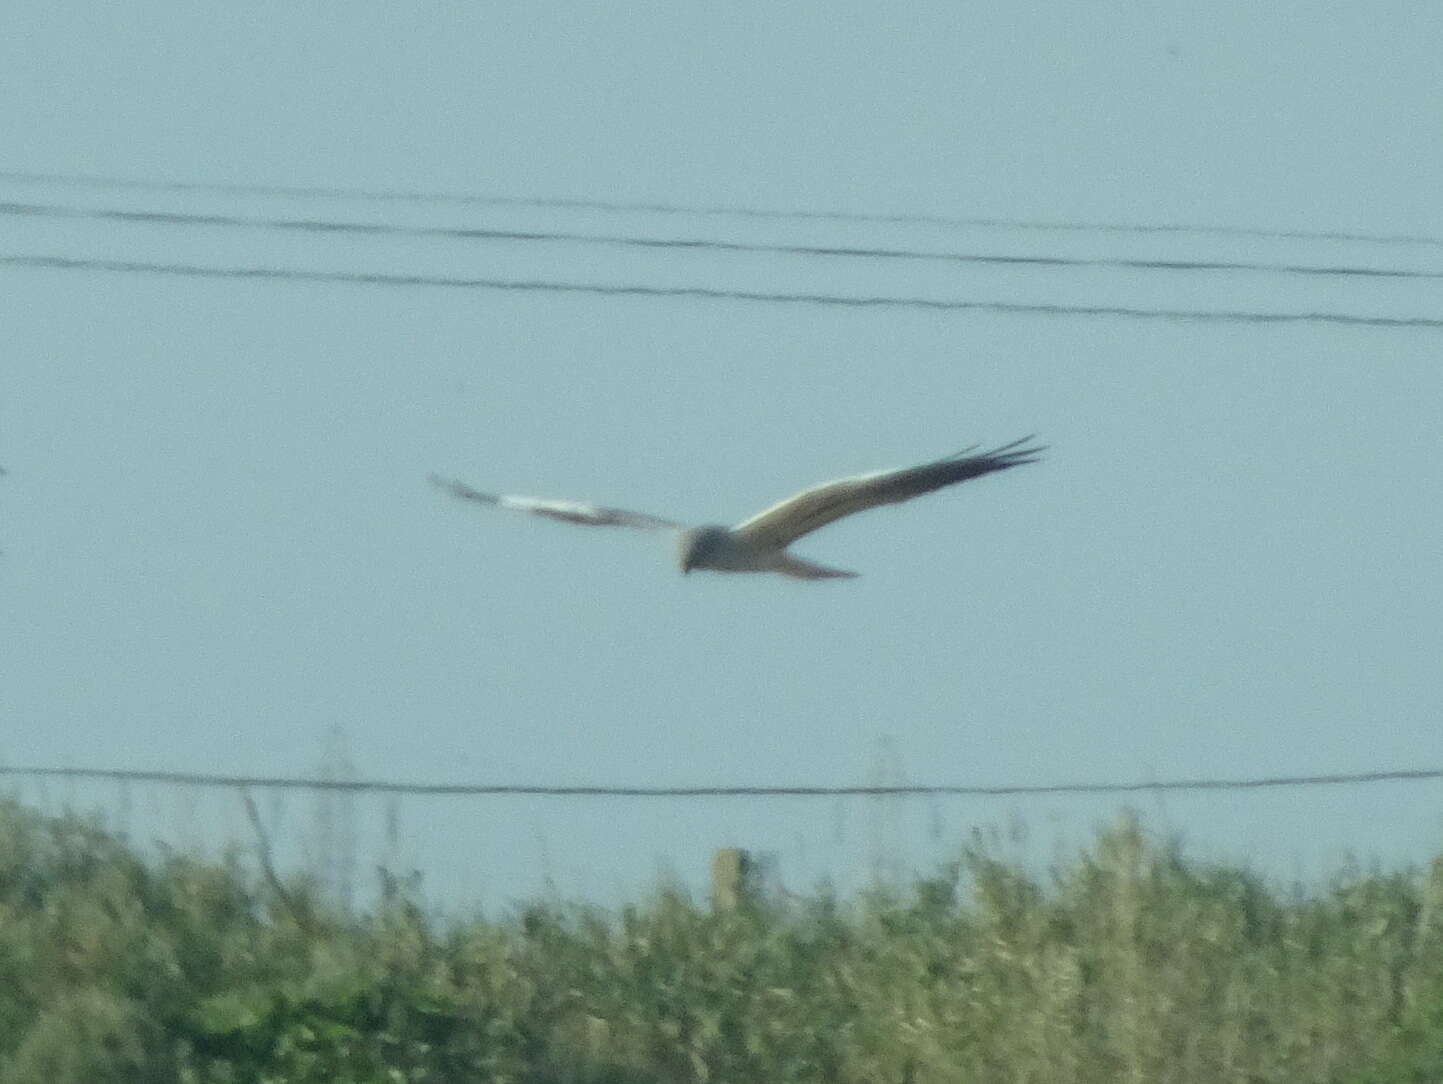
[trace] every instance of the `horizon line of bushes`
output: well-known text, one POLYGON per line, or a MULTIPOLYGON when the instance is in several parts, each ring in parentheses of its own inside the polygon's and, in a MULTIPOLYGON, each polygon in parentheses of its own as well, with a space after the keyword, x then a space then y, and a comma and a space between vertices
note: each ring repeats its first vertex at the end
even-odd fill
POLYGON ((513 1082, 517 1084, 662 1084, 729 1082, 1220 1082, 1311 1081, 1376 1084, 1443 1080, 1443 856, 1423 870, 1341 873, 1319 891, 1282 893, 1242 868, 1189 861, 1176 844, 1151 840, 1135 818, 1122 818, 1046 878, 1030 875, 975 835, 953 864, 904 888, 841 900, 827 893, 716 910, 669 886, 615 912, 544 900, 502 918, 436 919, 421 906, 415 885, 389 877, 379 905, 358 915, 331 906, 306 878, 268 882, 233 854, 221 861, 174 855, 146 861, 118 838, 79 816, 50 817, 0 799, 0 1084, 135 1082, 513 1082))

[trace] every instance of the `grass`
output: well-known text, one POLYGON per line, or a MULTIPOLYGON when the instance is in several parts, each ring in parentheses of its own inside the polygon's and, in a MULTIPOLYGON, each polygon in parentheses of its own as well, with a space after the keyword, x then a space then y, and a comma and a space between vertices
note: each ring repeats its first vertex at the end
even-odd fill
POLYGON ((1309 1081, 1378 1084, 1443 1080, 1443 858, 1423 872, 1342 874, 1318 892, 1283 894, 1243 869, 1194 863, 1124 819, 1044 881, 1030 876, 975 839, 955 865, 900 892, 844 902, 824 895, 718 913, 668 889, 612 914, 539 902, 504 920, 434 921, 400 884, 374 912, 354 917, 329 909, 305 883, 288 884, 283 896, 233 862, 145 861, 93 825, 0 802, 0 1082, 494 1081, 521 1084, 653 1084, 681 1082, 1215 1082, 1309 1081))

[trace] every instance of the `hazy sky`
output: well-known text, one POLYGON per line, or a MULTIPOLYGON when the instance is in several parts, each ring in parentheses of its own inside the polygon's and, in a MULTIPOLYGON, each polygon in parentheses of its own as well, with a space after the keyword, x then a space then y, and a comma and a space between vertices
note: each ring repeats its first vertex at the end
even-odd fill
MULTIPOLYGON (((998 784, 1341 772, 1442 765, 1443 328, 910 308, 44 269, 9 262, 0 275, 0 759, 9 763, 285 774, 313 771, 328 729, 342 727, 360 775, 432 782, 763 784, 867 782, 887 737, 911 782, 998 784), (807 484, 1036 432, 1052 446, 1045 462, 837 525, 798 544, 800 554, 865 573, 848 583, 676 574, 668 545, 644 534, 590 532, 460 505, 425 485, 431 470, 506 492, 598 500, 690 521, 734 521, 807 484)), ((273 3, 106 5, 9 0, 0 19, 0 255, 206 266, 1105 308, 1443 318, 1443 278, 890 259, 165 223, 15 213, 17 205, 1100 260, 1212 261, 1443 272, 1443 243, 780 218, 40 183, 16 173, 1078 223, 1142 223, 1443 237, 1443 8, 1409 3, 908 4, 905 20, 872 4, 273 3)), ((879 842, 925 864, 979 825, 1022 817, 1042 839, 1079 842, 1122 801, 952 800, 879 811, 865 803, 446 800, 404 802, 401 835, 438 890, 504 901, 553 879, 564 894, 609 898, 649 882, 660 864, 691 878, 722 843, 777 850, 789 886, 856 871, 879 842)), ((1351 850, 1393 861, 1443 850, 1443 787, 1428 783, 1177 797, 1143 806, 1202 853, 1247 858, 1285 877, 1351 850)), ((158 788, 125 795, 165 821, 235 824, 234 800, 192 798, 194 818, 158 788)), ((301 830, 305 796, 271 808, 280 835, 301 830)), ((361 798, 362 833, 377 831, 381 802, 361 798)))

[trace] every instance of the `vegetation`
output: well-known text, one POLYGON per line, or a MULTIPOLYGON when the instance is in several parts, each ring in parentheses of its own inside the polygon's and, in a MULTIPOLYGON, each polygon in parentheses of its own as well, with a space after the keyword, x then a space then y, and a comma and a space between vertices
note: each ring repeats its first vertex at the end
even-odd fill
POLYGON ((781 904, 759 902, 719 914, 671 890, 614 914, 541 903, 506 921, 435 922, 395 883, 376 912, 357 918, 328 909, 305 884, 267 885, 235 863, 176 858, 149 864, 94 826, 0 802, 0 1082, 515 1082, 519 1084, 658 1084, 662 1082, 1204 1082, 1317 1081, 1376 1084, 1443 1080, 1443 859, 1426 874, 1344 874, 1318 893, 1282 895, 1243 870, 1195 865, 1125 820, 1099 836, 1087 852, 1043 882, 1000 859, 976 840, 955 867, 896 896, 845 903, 824 896, 781 904))

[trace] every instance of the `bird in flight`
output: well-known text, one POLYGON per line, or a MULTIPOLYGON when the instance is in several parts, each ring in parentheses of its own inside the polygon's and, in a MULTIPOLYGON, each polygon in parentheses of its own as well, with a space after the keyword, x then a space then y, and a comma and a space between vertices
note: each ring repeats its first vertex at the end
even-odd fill
POLYGON ((794 541, 839 519, 881 505, 898 503, 977 477, 1036 461, 1045 449, 1026 437, 989 451, 975 452, 976 446, 930 463, 829 481, 797 493, 730 528, 717 525, 690 527, 661 517, 580 502, 491 494, 477 490, 461 482, 430 475, 431 482, 458 498, 586 526, 615 526, 646 530, 678 532, 678 558, 682 573, 703 569, 724 572, 771 572, 806 580, 855 577, 859 573, 833 568, 794 556, 787 549, 794 541))

